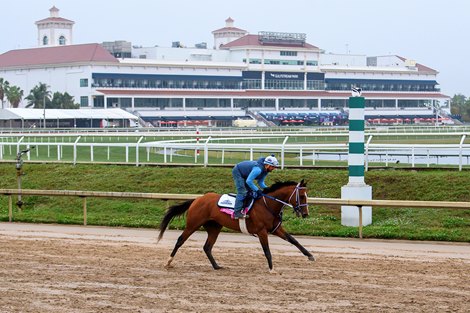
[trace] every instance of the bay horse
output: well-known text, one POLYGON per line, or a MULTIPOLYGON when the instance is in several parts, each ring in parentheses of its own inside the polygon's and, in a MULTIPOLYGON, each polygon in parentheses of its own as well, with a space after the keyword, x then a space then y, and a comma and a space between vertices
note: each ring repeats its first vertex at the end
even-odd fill
MULTIPOLYGON (((308 216, 307 191, 306 183, 302 180, 298 183, 293 181, 277 182, 263 191, 263 196, 255 201, 249 213, 249 218, 245 218, 248 232, 258 237, 268 263, 270 273, 274 273, 271 254, 268 241, 268 234, 272 233, 294 245, 311 261, 315 261, 315 257, 300 244, 293 236, 286 232, 282 226, 282 217, 285 206, 292 207, 296 215, 304 218, 308 216)), ((212 249, 222 228, 224 227, 241 232, 239 220, 233 219, 228 214, 221 212, 217 203, 221 195, 214 193, 208 193, 200 197, 169 207, 159 227, 160 231, 158 239, 159 242, 172 219, 187 212, 186 226, 176 243, 164 268, 169 268, 178 250, 191 235, 202 226, 207 232, 208 236, 203 248, 211 264, 215 270, 221 269, 212 255, 212 249)))

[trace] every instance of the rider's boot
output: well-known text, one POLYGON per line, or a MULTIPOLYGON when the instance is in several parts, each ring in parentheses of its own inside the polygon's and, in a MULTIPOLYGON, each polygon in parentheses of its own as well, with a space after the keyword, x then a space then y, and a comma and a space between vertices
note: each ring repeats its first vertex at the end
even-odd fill
POLYGON ((236 199, 234 208, 234 212, 233 217, 235 219, 244 218, 247 216, 242 212, 243 208, 243 200, 240 200, 236 199))

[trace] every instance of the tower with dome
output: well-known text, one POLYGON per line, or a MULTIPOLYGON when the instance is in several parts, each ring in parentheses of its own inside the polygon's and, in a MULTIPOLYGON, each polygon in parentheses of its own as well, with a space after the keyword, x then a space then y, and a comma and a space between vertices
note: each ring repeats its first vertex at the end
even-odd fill
POLYGON ((50 9, 50 15, 49 17, 35 22, 38 30, 38 47, 47 47, 58 46, 71 45, 73 42, 73 26, 75 22, 61 17, 59 15, 59 9, 54 6, 50 9))

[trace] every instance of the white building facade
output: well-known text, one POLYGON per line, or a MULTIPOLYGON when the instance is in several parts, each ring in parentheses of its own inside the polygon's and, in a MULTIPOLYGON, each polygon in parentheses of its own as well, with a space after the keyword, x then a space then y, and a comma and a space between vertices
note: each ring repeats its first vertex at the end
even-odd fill
MULTIPOLYGON (((0 56, 0 76, 23 89, 26 94, 39 83, 46 83, 52 92, 67 92, 75 98, 82 108, 100 108, 121 107, 135 112, 140 110, 175 111, 174 115, 186 115, 180 111, 203 110, 226 110, 228 115, 233 111, 243 110, 273 112, 289 110, 302 111, 346 110, 351 87, 361 87, 366 101, 366 110, 372 110, 375 115, 392 112, 397 115, 406 115, 406 110, 431 110, 438 102, 442 108, 450 112, 448 96, 441 94, 437 81, 437 71, 399 56, 378 56, 327 54, 317 47, 307 43, 305 33, 259 32, 256 36, 233 26, 233 20, 228 18, 225 27, 213 32, 215 49, 145 47, 133 48, 131 58, 115 58, 99 44, 67 45, 72 40, 71 25, 69 34, 63 33, 66 38, 66 44, 52 47, 8 51, 0 56)), ((56 38, 57 32, 52 35, 40 32, 39 36, 56 38)), ((165 115, 157 112, 155 118, 165 115)), ((19 106, 26 105, 24 100, 19 106)))

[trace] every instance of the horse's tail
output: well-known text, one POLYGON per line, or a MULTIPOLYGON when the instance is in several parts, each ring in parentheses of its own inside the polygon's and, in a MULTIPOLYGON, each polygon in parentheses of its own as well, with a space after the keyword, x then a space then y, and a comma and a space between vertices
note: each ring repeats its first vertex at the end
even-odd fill
POLYGON ((168 225, 174 217, 184 214, 189 208, 194 201, 194 198, 193 200, 189 200, 183 203, 172 206, 169 208, 164 216, 162 221, 159 226, 160 232, 157 243, 160 241, 168 225))

